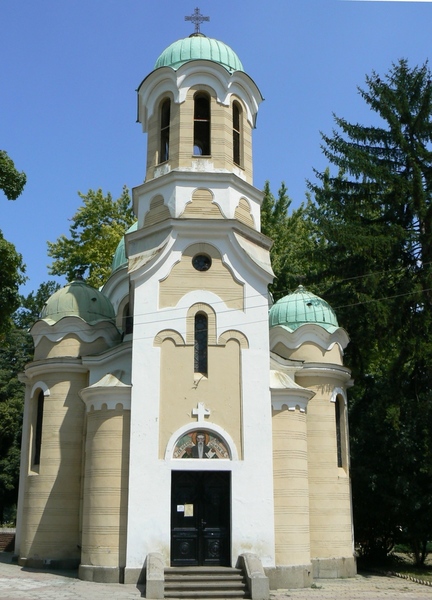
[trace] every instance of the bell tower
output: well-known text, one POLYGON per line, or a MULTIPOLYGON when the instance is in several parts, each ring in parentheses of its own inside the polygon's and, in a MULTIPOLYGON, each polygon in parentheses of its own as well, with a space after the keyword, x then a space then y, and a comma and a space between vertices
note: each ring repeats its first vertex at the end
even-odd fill
POLYGON ((146 178, 133 192, 134 209, 138 219, 137 229, 125 236, 133 313, 131 426, 126 581, 134 579, 149 553, 160 553, 166 565, 235 565, 240 554, 256 552, 266 567, 274 565, 274 536, 271 405, 269 383, 268 286, 273 278, 269 254, 270 240, 260 233, 260 210, 263 194, 252 185, 252 133, 262 95, 253 80, 247 75, 237 54, 225 43, 202 35, 195 20, 196 30, 191 36, 174 42, 158 57, 154 69, 138 86, 138 119, 148 136, 146 178))

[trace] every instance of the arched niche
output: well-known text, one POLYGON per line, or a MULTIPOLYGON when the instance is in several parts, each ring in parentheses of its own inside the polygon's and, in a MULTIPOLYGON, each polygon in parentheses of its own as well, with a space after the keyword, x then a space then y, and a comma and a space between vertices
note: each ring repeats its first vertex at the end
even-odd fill
POLYGON ((214 424, 205 423, 205 424, 198 423, 191 426, 190 424, 179 429, 172 435, 167 445, 165 456, 165 460, 184 460, 200 462, 203 460, 238 460, 238 455, 236 447, 230 435, 220 427, 214 424), (204 448, 200 449, 199 445, 202 440, 204 448))

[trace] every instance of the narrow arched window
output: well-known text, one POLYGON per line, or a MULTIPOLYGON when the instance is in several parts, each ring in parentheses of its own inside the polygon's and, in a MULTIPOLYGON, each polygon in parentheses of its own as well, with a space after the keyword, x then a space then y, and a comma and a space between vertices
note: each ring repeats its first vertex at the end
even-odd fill
POLYGON ((170 111, 171 103, 170 99, 165 99, 162 103, 161 107, 160 116, 160 148, 159 161, 160 163, 169 160, 169 145, 170 123, 170 111))
POLYGON ((241 151, 241 108, 238 102, 234 102, 232 107, 233 127, 233 162, 241 167, 241 158, 242 160, 241 151))
POLYGON ((133 332, 133 317, 130 313, 130 307, 129 303, 127 303, 123 311, 123 330, 125 335, 130 334, 133 332))
POLYGON ((197 156, 207 156, 211 154, 210 139, 210 99, 208 95, 203 93, 195 94, 194 101, 194 131, 193 154, 197 156))
POLYGON ((337 454, 337 467, 343 467, 343 460, 342 439, 341 412, 340 399, 336 397, 335 406, 335 414, 336 432, 337 454))
POLYGON ((208 318, 206 314, 202 313, 198 313, 195 315, 194 334, 194 371, 197 373, 207 374, 208 364, 208 318))
POLYGON ((35 426, 34 433, 34 442, 33 465, 39 465, 40 463, 42 436, 43 415, 44 405, 44 394, 42 390, 39 393, 37 401, 36 412, 35 426))

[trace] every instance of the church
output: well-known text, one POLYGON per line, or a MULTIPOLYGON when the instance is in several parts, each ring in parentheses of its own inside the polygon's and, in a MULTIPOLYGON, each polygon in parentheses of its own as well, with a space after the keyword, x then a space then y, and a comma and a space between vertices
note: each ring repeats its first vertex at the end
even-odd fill
POLYGON ((260 232, 261 191, 253 186, 252 135, 263 96, 237 55, 227 44, 201 34, 197 17, 196 32, 167 46, 138 88, 138 120, 148 137, 145 181, 133 189, 133 206, 137 220, 116 249, 111 276, 99 291, 77 278, 51 296, 31 331, 35 348, 34 358, 21 377, 26 386, 16 544, 19 565, 34 567, 79 567, 79 578, 92 581, 135 583, 147 578, 147 597, 168 597, 165 574, 175 570, 237 568, 245 570, 251 598, 267 598, 269 589, 311 586, 314 577, 350 577, 356 573, 352 518, 347 411, 347 390, 352 383, 349 370, 343 364, 343 352, 349 340, 330 305, 301 286, 274 304, 267 290, 274 277, 270 260, 271 240, 260 232))

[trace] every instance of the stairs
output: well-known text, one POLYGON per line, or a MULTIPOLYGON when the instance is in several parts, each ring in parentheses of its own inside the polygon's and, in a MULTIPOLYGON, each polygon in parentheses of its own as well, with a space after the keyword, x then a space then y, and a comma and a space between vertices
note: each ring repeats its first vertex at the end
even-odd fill
POLYGON ((167 567, 164 572, 165 576, 164 598, 192 598, 231 599, 250 598, 249 592, 241 569, 225 567, 167 567))

